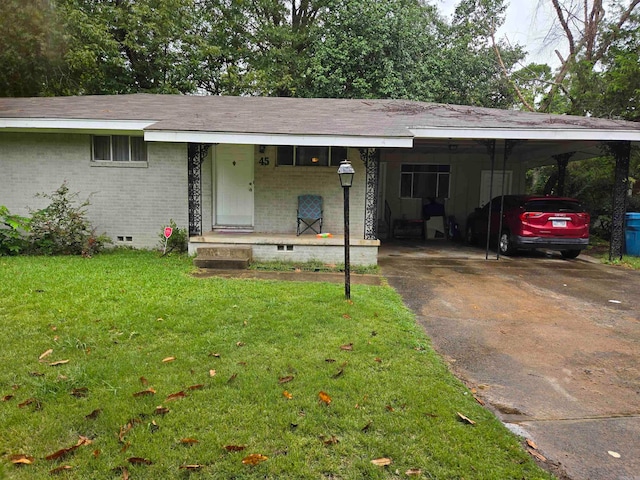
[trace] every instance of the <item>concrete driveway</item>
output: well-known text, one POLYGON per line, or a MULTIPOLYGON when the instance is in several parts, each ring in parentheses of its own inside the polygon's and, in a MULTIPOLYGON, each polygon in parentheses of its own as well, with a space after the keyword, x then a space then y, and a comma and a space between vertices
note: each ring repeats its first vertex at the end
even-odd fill
POLYGON ((535 442, 546 460, 545 465, 560 478, 604 480, 640 480, 640 272, 598 264, 583 256, 569 262, 553 255, 537 254, 486 261, 484 251, 436 242, 430 245, 408 243, 382 246, 379 261, 383 274, 402 296, 451 368, 509 427, 535 442))

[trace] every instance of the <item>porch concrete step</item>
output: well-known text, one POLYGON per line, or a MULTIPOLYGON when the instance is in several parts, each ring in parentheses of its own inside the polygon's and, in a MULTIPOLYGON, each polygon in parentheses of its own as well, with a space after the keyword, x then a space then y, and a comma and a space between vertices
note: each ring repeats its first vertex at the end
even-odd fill
POLYGON ((201 247, 197 249, 197 255, 194 259, 194 265, 199 268, 222 269, 247 269, 252 258, 252 248, 248 245, 222 245, 220 246, 215 246, 201 247))

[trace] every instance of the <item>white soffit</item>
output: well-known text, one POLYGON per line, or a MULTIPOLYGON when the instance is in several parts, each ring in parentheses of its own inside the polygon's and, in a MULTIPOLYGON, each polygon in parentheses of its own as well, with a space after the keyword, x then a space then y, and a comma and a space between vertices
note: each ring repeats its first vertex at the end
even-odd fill
POLYGON ((85 119, 62 119, 40 118, 0 118, 0 129, 6 129, 16 131, 48 131, 52 132, 61 130, 81 132, 113 132, 117 131, 128 132, 141 132, 146 128, 156 123, 155 121, 143 120, 107 120, 85 119))
POLYGON ((212 132, 157 131, 145 131, 144 137, 146 141, 156 142, 193 143, 228 144, 273 145, 320 146, 363 147, 375 148, 384 147, 413 148, 413 137, 373 137, 351 136, 275 134, 242 133, 212 132))
POLYGON ((418 139, 422 138, 437 139, 445 138, 470 139, 494 139, 547 140, 570 141, 574 140, 607 141, 640 141, 640 130, 624 130, 592 129, 588 128, 580 129, 540 128, 532 129, 510 128, 466 128, 444 127, 413 127, 408 130, 418 139))

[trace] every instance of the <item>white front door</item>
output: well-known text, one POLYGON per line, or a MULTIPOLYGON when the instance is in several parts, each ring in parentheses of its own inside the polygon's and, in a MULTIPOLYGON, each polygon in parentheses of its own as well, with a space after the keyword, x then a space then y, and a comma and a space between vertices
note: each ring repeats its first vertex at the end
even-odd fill
POLYGON ((216 211, 215 224, 219 226, 253 226, 254 220, 254 184, 254 145, 229 145, 216 145, 215 152, 215 159, 216 211))

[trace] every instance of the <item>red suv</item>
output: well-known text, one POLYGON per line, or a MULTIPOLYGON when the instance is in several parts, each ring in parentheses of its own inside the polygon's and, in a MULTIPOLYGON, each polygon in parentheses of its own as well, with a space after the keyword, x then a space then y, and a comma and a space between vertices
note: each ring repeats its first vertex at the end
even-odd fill
POLYGON ((466 240, 472 244, 486 240, 489 221, 489 212, 491 208, 491 240, 498 243, 500 254, 509 255, 520 249, 534 249, 538 248, 554 250, 559 250, 564 258, 576 258, 582 250, 588 246, 590 215, 577 200, 570 198, 542 196, 507 195, 504 198, 502 225, 500 230, 501 197, 497 197, 483 207, 477 209, 467 218, 466 231, 466 240))

